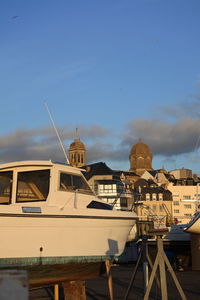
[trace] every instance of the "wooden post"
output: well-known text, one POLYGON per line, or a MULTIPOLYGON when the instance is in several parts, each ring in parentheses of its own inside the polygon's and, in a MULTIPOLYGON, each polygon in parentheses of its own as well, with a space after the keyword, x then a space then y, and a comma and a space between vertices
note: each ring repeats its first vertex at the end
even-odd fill
POLYGON ((163 252, 164 252, 163 245, 162 236, 158 236, 157 239, 157 243, 158 253, 160 253, 159 267, 160 273, 160 279, 161 291, 162 299, 168 299, 167 286, 166 275, 165 262, 162 256, 163 252))
POLYGON ((54 300, 59 300, 59 286, 60 285, 56 284, 54 286, 54 300))
POLYGON ((113 289, 112 278, 111 271, 110 273, 111 267, 110 260, 106 260, 105 262, 107 277, 108 275, 108 286, 109 290, 110 300, 114 300, 113 293, 113 289))
POLYGON ((147 256, 148 254, 147 238, 146 237, 142 239, 142 259, 143 271, 143 275, 144 291, 144 295, 145 293, 148 285, 149 277, 149 269, 148 265, 149 265, 147 256))
POLYGON ((182 289, 167 257, 164 251, 163 247, 163 243, 161 231, 156 234, 157 242, 157 253, 156 257, 152 271, 144 298, 143 300, 148 300, 151 289, 153 282, 154 279, 156 275, 156 271, 159 265, 160 276, 160 280, 161 292, 162 300, 167 300, 168 298, 167 288, 166 277, 166 273, 165 264, 166 264, 178 291, 180 296, 182 300, 186 300, 186 297, 182 289))

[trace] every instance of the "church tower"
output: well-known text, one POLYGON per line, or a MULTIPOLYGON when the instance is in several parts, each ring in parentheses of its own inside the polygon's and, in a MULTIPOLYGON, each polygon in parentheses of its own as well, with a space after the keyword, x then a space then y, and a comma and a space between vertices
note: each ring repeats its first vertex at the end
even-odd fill
POLYGON ((70 164, 71 166, 80 167, 84 166, 86 163, 86 151, 85 146, 80 140, 80 138, 78 134, 78 128, 76 128, 76 136, 74 140, 71 144, 69 148, 69 156, 70 164))
POLYGON ((152 170, 152 153, 148 145, 147 145, 140 140, 132 147, 129 158, 130 162, 130 171, 132 171, 139 175, 141 175, 143 174, 145 170, 152 170))

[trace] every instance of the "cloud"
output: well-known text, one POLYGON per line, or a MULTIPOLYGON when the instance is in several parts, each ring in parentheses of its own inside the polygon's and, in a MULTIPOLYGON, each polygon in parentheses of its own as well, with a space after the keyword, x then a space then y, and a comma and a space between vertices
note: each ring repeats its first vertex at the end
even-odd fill
MULTIPOLYGON (((186 117, 199 118, 200 116, 200 93, 195 93, 197 94, 188 94, 184 96, 184 100, 178 102, 174 102, 172 106, 160 105, 155 107, 155 110, 162 114, 163 117, 166 117, 165 116, 173 118, 178 119, 186 117)), ((200 80, 199 82, 199 87, 200 85, 200 80)))
POLYGON ((128 123, 127 127, 127 131, 122 141, 122 145, 133 145, 133 141, 136 142, 140 138, 147 144, 150 146, 154 155, 162 155, 167 156, 176 155, 193 152, 197 146, 196 143, 199 138, 200 132, 199 130, 200 126, 200 118, 195 119, 189 118, 182 118, 173 123, 165 121, 157 120, 143 120, 145 119, 134 120, 128 123))
POLYGON ((109 143, 105 143, 101 141, 99 141, 94 143, 89 147, 86 149, 88 150, 87 153, 88 163, 96 161, 119 161, 128 160, 129 152, 127 147, 119 147, 118 145, 114 145, 109 143))
POLYGON ((33 129, 29 130, 24 128, 22 129, 18 129, 14 132, 4 135, 0 136, 0 161, 8 161, 32 159, 53 159, 57 156, 61 159, 61 152, 59 148, 58 143, 55 136, 52 136, 52 129, 50 128, 33 129))
MULTIPOLYGON (((0 135, 0 161, 2 162, 20 160, 45 159, 50 159, 54 161, 65 161, 65 157, 60 145, 58 139, 54 130, 52 127, 43 127, 41 128, 32 129, 24 128, 20 128, 15 131, 5 135, 0 135)), ((101 140, 106 138, 109 134, 109 130, 103 128, 97 125, 95 125, 88 127, 82 125, 78 125, 79 133, 81 136, 81 140, 86 141, 89 143, 98 143, 97 140, 101 140)), ((75 132, 74 127, 68 125, 64 125, 63 127, 57 128, 61 139, 63 143, 66 150, 67 151, 71 143, 75 137, 75 132)), ((94 147, 91 146, 90 152, 92 157, 104 157, 103 152, 104 154, 103 146, 99 148, 99 152, 98 150, 95 156, 94 152, 94 147), (102 149, 102 155, 100 155, 100 149, 102 149)), ((87 143, 86 146, 87 149, 87 143)))
MULTIPOLYGON (((164 120, 150 119, 139 119, 130 121, 122 130, 120 134, 113 132, 106 128, 94 124, 90 126, 85 126, 82 124, 77 125, 80 137, 87 149, 87 163, 91 163, 101 161, 119 163, 123 164, 123 162, 128 163, 130 151, 133 145, 141 138, 143 142, 149 145, 152 150, 154 156, 162 156, 162 160, 173 163, 177 155, 196 153, 200 146, 200 118, 185 117, 183 118, 178 118, 172 122, 164 120)), ((56 135, 52 127, 30 128, 20 128, 15 131, 8 134, 0 136, 0 162, 7 161, 41 159, 64 162, 65 158, 56 135)), ((67 152, 76 135, 74 127, 68 123, 57 129, 67 152)))
POLYGON ((164 106, 157 106, 156 108, 161 114, 174 118, 181 118, 191 116, 189 117, 195 118, 199 118, 200 116, 200 95, 196 94, 197 95, 188 95, 188 96, 190 99, 190 100, 182 102, 177 103, 170 107, 164 106), (190 98, 194 98, 194 100, 192 102, 190 98))
MULTIPOLYGON (((108 129, 106 129, 100 126, 96 125, 87 126, 87 127, 83 125, 79 125, 77 126, 80 136, 87 139, 94 139, 105 138, 112 134, 110 130, 108 129)), ((74 132, 74 129, 73 130, 74 132)))

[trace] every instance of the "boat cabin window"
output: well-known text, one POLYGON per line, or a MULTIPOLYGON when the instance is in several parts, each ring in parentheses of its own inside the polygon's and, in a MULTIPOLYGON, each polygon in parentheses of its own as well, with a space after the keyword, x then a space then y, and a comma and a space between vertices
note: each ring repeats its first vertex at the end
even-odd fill
POLYGON ((0 204, 9 204, 11 203, 12 185, 13 172, 12 171, 9 171, 5 172, 0 172, 0 204))
POLYGON ((59 189, 62 191, 73 191, 77 190, 80 192, 86 193, 93 194, 93 193, 89 186, 82 176, 69 174, 65 173, 61 173, 60 176, 60 184, 59 189))
POLYGON ((49 192, 49 188, 50 170, 38 170, 36 171, 19 172, 18 174, 17 185, 17 194, 16 201, 19 202, 41 201, 45 201, 47 198, 49 192))

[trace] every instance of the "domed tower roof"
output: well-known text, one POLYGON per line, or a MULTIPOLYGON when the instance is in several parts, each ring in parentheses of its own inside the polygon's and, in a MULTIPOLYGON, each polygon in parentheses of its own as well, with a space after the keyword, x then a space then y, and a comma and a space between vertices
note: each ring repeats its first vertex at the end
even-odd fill
POLYGON ((148 145, 139 140, 135 145, 133 145, 132 149, 131 149, 129 158, 130 160, 130 170, 135 172, 136 174, 141 175, 146 171, 144 170, 152 170, 152 154, 151 150, 148 145))
POLYGON ((86 150, 85 147, 84 143, 79 140, 81 139, 75 139, 71 144, 69 148, 69 151, 80 150, 84 150, 84 151, 86 150))
POLYGON ((140 140, 134 145, 133 146, 131 150, 130 155, 135 154, 144 154, 149 153, 147 154, 152 154, 152 153, 148 145, 144 143, 140 140))
POLYGON ((78 134, 78 130, 76 127, 76 136, 74 140, 71 144, 69 148, 70 164, 70 165, 78 167, 81 167, 86 164, 86 149, 84 143, 80 141, 80 138, 78 134))

